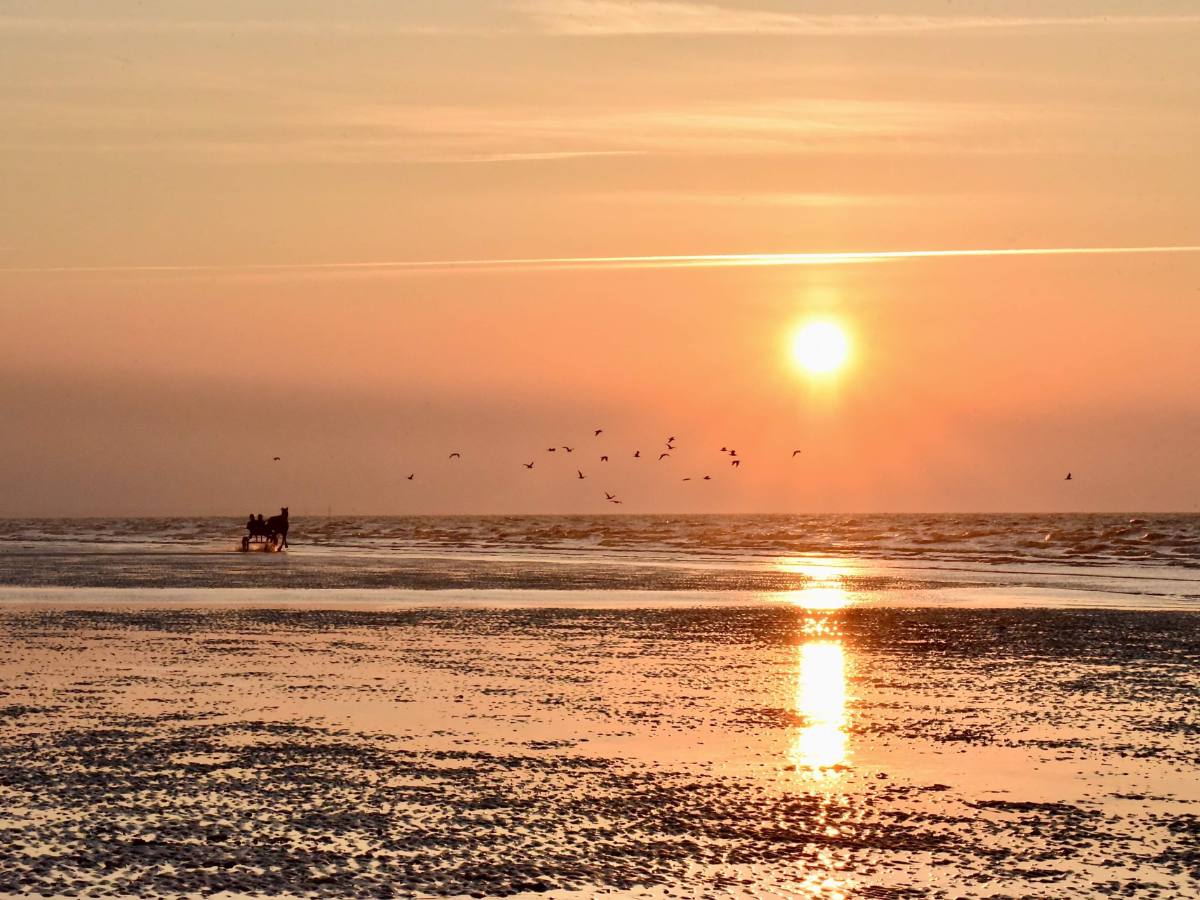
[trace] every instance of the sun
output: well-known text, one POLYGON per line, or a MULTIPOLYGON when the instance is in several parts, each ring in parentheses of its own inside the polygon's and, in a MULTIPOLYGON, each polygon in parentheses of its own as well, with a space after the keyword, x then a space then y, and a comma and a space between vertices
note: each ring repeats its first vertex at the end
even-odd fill
POLYGON ((811 374, 821 375, 833 373, 843 368, 848 360, 850 348, 848 337, 843 329, 836 323, 826 320, 814 320, 801 325, 793 334, 791 341, 792 360, 801 368, 811 374))

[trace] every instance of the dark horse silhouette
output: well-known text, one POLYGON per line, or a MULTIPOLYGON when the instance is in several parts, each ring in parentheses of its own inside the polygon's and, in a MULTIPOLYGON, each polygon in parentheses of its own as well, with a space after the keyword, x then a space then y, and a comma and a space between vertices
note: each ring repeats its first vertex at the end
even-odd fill
POLYGON ((248 551, 255 538, 261 538, 269 545, 268 549, 282 549, 288 546, 287 538, 288 530, 288 508, 282 507, 280 515, 264 520, 261 514, 256 517, 249 515, 246 525, 247 534, 242 538, 241 547, 242 551, 248 551))
POLYGON ((273 538, 276 536, 281 540, 281 546, 286 549, 288 546, 287 538, 289 525, 288 520, 288 507, 282 507, 280 515, 271 517, 267 519, 267 528, 273 538))

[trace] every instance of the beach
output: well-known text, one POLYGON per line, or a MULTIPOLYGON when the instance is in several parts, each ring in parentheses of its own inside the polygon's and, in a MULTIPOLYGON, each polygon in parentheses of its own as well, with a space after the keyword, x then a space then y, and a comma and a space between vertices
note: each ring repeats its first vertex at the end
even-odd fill
POLYGON ((1198 1, 467 0, 383 3, 9 0, 0 12, 0 791, 0 900, 19 898, 814 900, 1200 898, 1200 115, 1198 1))
MULTIPOLYGON (((0 894, 54 896, 577 897, 1187 897, 1200 889, 1200 713, 1200 620, 1189 610, 1192 573, 1176 567, 1008 574, 1004 565, 912 569, 864 559, 855 564, 705 563, 682 552, 605 576, 620 561, 555 558, 552 547, 513 567, 554 587, 405 588, 401 572, 498 572, 485 558, 448 567, 446 554, 416 549, 399 570, 352 555, 326 567, 303 543, 289 554, 251 555, 260 584, 197 588, 187 567, 165 564, 159 553, 218 556, 212 548, 65 547, 27 540, 21 553, 3 554, 7 584, 0 593, 0 894), (319 582, 321 571, 391 573, 391 588, 278 587, 283 564, 319 582), (65 567, 55 584, 12 584, 51 567, 28 558, 88 553, 108 582, 127 570, 128 586, 90 585, 87 565, 65 567), (145 587, 175 570, 181 584, 145 587), (624 581, 639 576, 655 589, 629 590, 624 581)), ((227 551, 219 565, 245 565, 247 557, 227 551)))

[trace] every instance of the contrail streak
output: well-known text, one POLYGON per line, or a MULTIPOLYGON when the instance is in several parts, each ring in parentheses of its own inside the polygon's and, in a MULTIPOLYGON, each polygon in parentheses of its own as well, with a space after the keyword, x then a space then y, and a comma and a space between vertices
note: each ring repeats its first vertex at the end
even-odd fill
POLYGON ((419 272, 426 271, 506 269, 510 270, 585 269, 598 270, 651 268, 782 267, 847 264, 925 259, 995 257, 1200 253, 1200 245, 1169 245, 1163 246, 930 249, 834 252, 756 253, 673 255, 503 258, 483 259, 374 261, 358 262, 149 265, 87 266, 39 266, 2 268, 0 273, 41 273, 259 273, 369 271, 419 272))

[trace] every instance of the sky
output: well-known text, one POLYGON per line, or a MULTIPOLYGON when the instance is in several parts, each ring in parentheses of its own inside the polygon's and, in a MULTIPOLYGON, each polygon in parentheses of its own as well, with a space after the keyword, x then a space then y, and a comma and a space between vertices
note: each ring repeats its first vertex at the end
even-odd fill
POLYGON ((0 516, 243 514, 289 504, 293 514, 1050 511, 1197 511, 1200 507, 1200 86, 1200 11, 1193 2, 618 2, 614 0, 439 0, 435 2, 5 2, 0 7, 0 516), (816 319, 836 323, 850 342, 846 366, 823 376, 804 371, 789 352, 793 331, 816 319))

